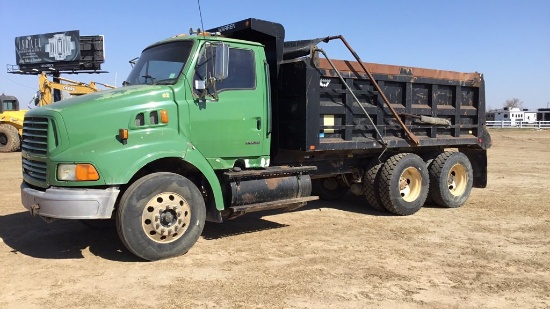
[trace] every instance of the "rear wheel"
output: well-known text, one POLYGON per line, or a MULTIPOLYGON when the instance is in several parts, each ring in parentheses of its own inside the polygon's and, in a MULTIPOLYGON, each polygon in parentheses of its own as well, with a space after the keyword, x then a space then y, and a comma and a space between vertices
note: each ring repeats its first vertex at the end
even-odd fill
MULTIPOLYGON (((424 154, 421 156, 425 162, 425 164, 428 170, 428 174, 429 173, 430 167, 435 158, 441 154, 443 152, 441 151, 435 151, 431 152, 424 154)), ((428 196, 425 202, 425 205, 433 205, 435 204, 430 196, 430 194, 428 194, 428 196)), ((430 184, 432 181, 430 177, 430 179, 430 184)))
POLYGON ((333 200, 337 200, 343 198, 348 191, 349 191, 349 187, 345 185, 342 181, 335 177, 329 177, 331 178, 316 179, 312 181, 312 194, 320 197, 321 199, 330 201, 333 200))
POLYGON ((429 196, 435 204, 443 207, 452 208, 461 207, 467 200, 471 192, 473 181, 473 173, 471 164, 467 156, 460 152, 444 152, 435 158, 429 166, 430 184, 429 196))
POLYGON ((123 243, 132 253, 146 260, 158 260, 178 256, 184 254, 195 244, 203 230, 206 214, 204 201, 200 191, 189 179, 177 174, 163 172, 146 175, 135 182, 129 187, 121 198, 117 214, 117 228, 119 236, 123 243))
POLYGON ((392 156, 388 159, 381 168, 379 186, 380 196, 382 203, 387 210, 395 214, 402 215, 410 215, 416 213, 423 205, 428 195, 429 185, 429 177, 425 163, 419 156, 409 153, 403 153, 392 156))
POLYGON ((13 152, 18 150, 20 146, 20 139, 18 131, 16 128, 8 124, 0 124, 0 152, 13 152))
POLYGON ((381 162, 377 159, 372 159, 372 160, 367 167, 364 178, 365 194, 366 199, 368 203, 372 208, 380 211, 384 211, 386 210, 381 201, 380 196, 379 190, 380 172, 382 165, 383 167, 384 162, 381 162))

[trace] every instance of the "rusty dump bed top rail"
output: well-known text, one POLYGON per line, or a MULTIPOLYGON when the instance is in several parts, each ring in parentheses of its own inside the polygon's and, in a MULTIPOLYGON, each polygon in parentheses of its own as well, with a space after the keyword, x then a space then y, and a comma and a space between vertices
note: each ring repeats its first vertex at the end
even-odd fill
MULTIPOLYGON (((482 74, 477 72, 471 73, 466 73, 450 71, 421 68, 371 63, 367 63, 363 63, 372 74, 397 75, 403 75, 415 77, 429 78, 445 80, 450 80, 466 82, 474 82, 474 84, 481 82, 482 74)), ((358 62, 345 60, 335 60, 331 59, 337 69, 342 73, 352 73, 356 74, 358 78, 364 78, 363 70, 358 62)), ((327 60, 323 58, 320 58, 318 69, 332 70, 332 68, 327 60)))

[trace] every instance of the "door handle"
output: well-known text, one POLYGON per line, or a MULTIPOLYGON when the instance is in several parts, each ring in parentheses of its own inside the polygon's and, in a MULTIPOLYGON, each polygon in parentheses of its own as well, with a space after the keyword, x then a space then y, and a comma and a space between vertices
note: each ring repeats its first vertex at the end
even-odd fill
POLYGON ((257 129, 260 130, 261 130, 261 118, 257 118, 257 129))

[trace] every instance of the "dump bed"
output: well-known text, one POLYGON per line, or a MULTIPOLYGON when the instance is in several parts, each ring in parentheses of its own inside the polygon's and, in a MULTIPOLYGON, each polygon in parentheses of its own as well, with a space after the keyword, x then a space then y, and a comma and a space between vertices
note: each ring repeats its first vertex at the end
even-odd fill
POLYGON ((394 109, 408 129, 418 138, 419 144, 412 143, 399 122, 387 106, 357 61, 332 60, 334 67, 324 58, 312 60, 311 56, 281 62, 278 83, 278 105, 274 110, 278 131, 278 149, 282 149, 310 152, 324 150, 354 150, 358 152, 378 152, 383 148, 454 147, 465 147, 484 148, 483 140, 478 139, 485 133, 483 126, 485 115, 484 83, 482 74, 476 73, 463 73, 389 65, 365 63, 394 109), (419 116, 430 116, 449 125, 420 122, 419 116), (360 103, 343 84, 335 69, 337 69, 360 103))

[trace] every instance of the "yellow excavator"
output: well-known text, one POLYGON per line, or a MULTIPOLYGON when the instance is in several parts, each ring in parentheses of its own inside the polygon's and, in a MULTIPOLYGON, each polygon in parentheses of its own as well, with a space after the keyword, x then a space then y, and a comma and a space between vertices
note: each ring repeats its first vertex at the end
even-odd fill
POLYGON ((54 102, 53 95, 53 90, 58 90, 66 92, 73 96, 77 96, 99 91, 105 89, 99 89, 97 85, 103 86, 104 88, 113 89, 116 87, 111 85, 96 82, 84 83, 60 77, 56 78, 61 82, 56 82, 50 81, 44 72, 39 75, 39 91, 40 97, 36 105, 41 106, 52 104, 54 102))
MULTIPOLYGON (((20 110, 19 106, 19 102, 16 97, 2 94, 0 97, 0 152, 12 152, 16 151, 20 148, 24 116, 27 110, 20 110)), ((102 90, 96 86, 100 85, 107 89, 113 89, 116 87, 110 85, 96 82, 84 83, 64 78, 58 77, 59 82, 54 82, 49 80, 44 72, 38 76, 39 86, 38 95, 33 99, 36 106, 44 106, 54 103, 53 93, 55 89, 66 92, 73 96, 78 96, 102 90)))

